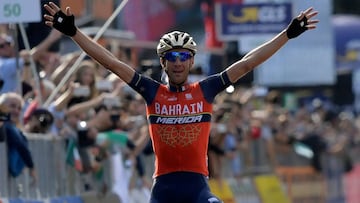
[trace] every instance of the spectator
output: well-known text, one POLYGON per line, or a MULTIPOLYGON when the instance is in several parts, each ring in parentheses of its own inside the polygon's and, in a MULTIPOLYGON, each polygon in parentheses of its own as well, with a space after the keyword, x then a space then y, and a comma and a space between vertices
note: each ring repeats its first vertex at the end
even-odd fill
MULTIPOLYGON (((0 93, 13 92, 23 93, 19 90, 22 90, 22 86, 18 85, 22 83, 22 79, 17 75, 22 75, 23 71, 31 72, 30 67, 30 56, 36 61, 41 57, 52 44, 60 38, 61 33, 57 31, 51 31, 51 32, 46 39, 42 41, 39 45, 30 50, 21 50, 19 54, 19 60, 17 60, 16 54, 17 52, 12 37, 4 33, 0 34, 0 79, 3 80, 4 84, 0 92, 0 93)), ((29 82, 29 77, 24 80, 29 82)), ((26 74, 29 76, 30 74, 26 74)))
POLYGON ((0 96, 0 106, 4 107, 9 115, 9 120, 4 122, 4 126, 6 135, 6 139, 8 154, 8 162, 9 172, 12 177, 18 177, 21 173, 26 165, 30 170, 30 174, 34 181, 37 181, 37 177, 31 153, 28 147, 28 141, 26 137, 23 133, 19 122, 21 115, 21 110, 23 106, 24 102, 22 98, 19 94, 12 92, 8 92, 10 93, 5 93, 0 96))
MULTIPOLYGON (((55 85, 59 85, 60 81, 63 79, 66 73, 74 64, 80 55, 80 53, 76 51, 77 52, 71 52, 61 56, 59 60, 59 62, 58 66, 56 66, 55 70, 47 75, 46 77, 50 79, 55 85)), ((64 87, 66 87, 65 85, 64 87)))
POLYGON ((34 111, 38 108, 41 108, 44 100, 46 100, 55 89, 55 86, 50 80, 46 79, 42 79, 38 82, 40 82, 40 91, 39 91, 35 89, 32 91, 32 95, 29 94, 25 101, 24 111, 24 115, 23 120, 25 125, 28 122, 29 118, 33 111, 34 111))
POLYGON ((66 139, 67 138, 71 131, 65 121, 65 112, 66 114, 68 104, 71 99, 73 95, 74 85, 75 87, 74 83, 71 82, 68 86, 68 88, 64 91, 60 92, 61 94, 55 99, 56 100, 51 102, 48 108, 48 109, 52 114, 54 117, 54 121, 50 131, 53 135, 60 136, 66 139))
POLYGON ((76 86, 73 93, 73 97, 70 101, 69 103, 69 107, 75 104, 90 100, 96 98, 99 94, 97 93, 99 93, 96 87, 96 84, 98 77, 96 74, 96 65, 94 61, 90 60, 86 60, 82 61, 74 76, 73 81, 79 86, 76 86))

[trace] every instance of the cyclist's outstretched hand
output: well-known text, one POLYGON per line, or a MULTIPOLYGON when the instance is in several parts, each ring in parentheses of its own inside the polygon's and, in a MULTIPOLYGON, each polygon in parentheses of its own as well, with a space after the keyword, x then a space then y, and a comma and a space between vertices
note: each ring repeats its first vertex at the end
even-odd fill
POLYGON ((301 11, 299 15, 293 19, 289 25, 288 26, 286 30, 287 37, 290 39, 294 38, 298 36, 307 30, 314 29, 316 28, 316 24, 320 21, 312 18, 318 14, 318 11, 316 11, 311 7, 303 11, 301 11))
POLYGON ((44 7, 47 11, 49 13, 44 15, 45 20, 45 24, 51 27, 53 27, 64 34, 69 36, 73 36, 75 35, 77 31, 77 27, 75 25, 75 18, 73 14, 71 12, 70 7, 67 7, 65 13, 59 8, 59 6, 52 2, 47 3, 49 4, 44 4, 44 7))

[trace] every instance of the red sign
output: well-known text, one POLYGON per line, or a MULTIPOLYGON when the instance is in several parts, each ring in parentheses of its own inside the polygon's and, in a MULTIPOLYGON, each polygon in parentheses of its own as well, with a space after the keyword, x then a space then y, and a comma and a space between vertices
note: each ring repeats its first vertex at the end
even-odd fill
POLYGON ((135 33, 136 39, 141 40, 158 40, 161 36, 169 31, 169 29, 175 25, 175 11, 165 3, 161 0, 133 0, 128 2, 123 11, 123 22, 126 29, 131 31, 135 33))

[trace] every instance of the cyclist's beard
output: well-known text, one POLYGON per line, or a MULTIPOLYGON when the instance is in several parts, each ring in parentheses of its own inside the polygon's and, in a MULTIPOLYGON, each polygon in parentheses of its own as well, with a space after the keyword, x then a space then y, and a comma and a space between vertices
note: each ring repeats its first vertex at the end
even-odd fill
POLYGON ((164 72, 167 74, 165 74, 167 78, 168 83, 174 86, 179 87, 183 86, 187 81, 187 77, 183 80, 185 81, 178 82, 176 83, 169 78, 171 77, 169 77, 167 69, 165 67, 164 72))

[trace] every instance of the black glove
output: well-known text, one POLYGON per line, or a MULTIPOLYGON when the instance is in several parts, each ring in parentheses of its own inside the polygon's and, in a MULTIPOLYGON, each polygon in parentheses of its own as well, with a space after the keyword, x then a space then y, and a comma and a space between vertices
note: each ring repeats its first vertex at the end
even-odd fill
POLYGON ((72 37, 73 36, 76 34, 77 29, 75 25, 75 19, 74 15, 68 16, 64 13, 62 11, 58 11, 53 17, 54 17, 53 23, 53 27, 64 34, 72 37))
POLYGON ((299 20, 296 18, 294 18, 290 24, 288 26, 286 32, 288 38, 290 39, 294 38, 298 36, 304 32, 308 29, 306 26, 307 24, 308 26, 308 21, 306 17, 305 16, 300 20, 299 20))

